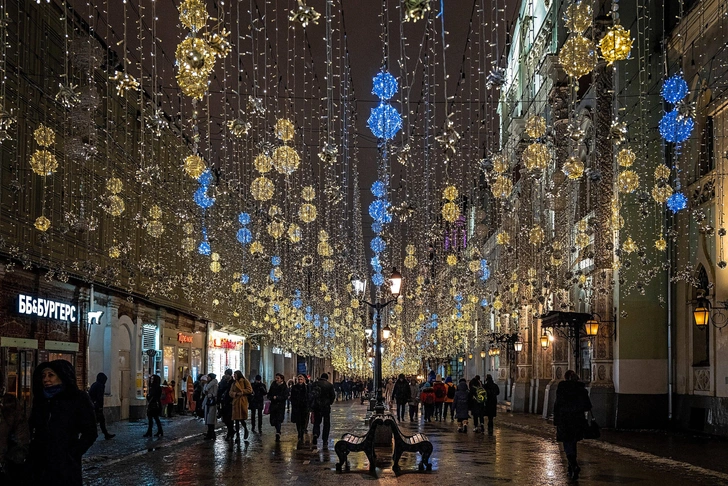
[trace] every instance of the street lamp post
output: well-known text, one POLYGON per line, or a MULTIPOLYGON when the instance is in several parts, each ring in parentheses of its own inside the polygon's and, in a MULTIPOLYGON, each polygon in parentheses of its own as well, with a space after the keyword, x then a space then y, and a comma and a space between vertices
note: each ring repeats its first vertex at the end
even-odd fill
MULTIPOLYGON (((383 329, 381 322, 381 313, 387 306, 396 301, 401 290, 402 278, 401 274, 394 268, 390 280, 390 291, 394 298, 384 303, 379 302, 379 296, 377 295, 376 303, 370 303, 362 298, 361 302, 366 304, 374 309, 376 313, 374 334, 376 337, 374 359, 374 387, 376 391, 376 401, 374 409, 375 413, 379 415, 383 414, 385 410, 383 391, 382 366, 382 341, 388 339, 391 331, 388 326, 383 329)), ((360 280, 356 280, 353 285, 356 292, 363 294, 367 285, 360 280)))

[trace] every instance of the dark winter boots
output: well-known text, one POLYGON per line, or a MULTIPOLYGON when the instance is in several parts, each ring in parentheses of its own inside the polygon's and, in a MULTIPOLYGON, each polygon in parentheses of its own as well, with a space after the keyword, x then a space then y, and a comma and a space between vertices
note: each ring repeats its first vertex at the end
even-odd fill
POLYGON ((568 465, 568 472, 569 478, 574 479, 572 480, 577 480, 579 477, 580 468, 578 464, 576 455, 567 455, 568 465))
POLYGON ((213 425, 207 425, 208 429, 207 433, 204 438, 206 440, 215 440, 216 438, 215 426, 213 425))

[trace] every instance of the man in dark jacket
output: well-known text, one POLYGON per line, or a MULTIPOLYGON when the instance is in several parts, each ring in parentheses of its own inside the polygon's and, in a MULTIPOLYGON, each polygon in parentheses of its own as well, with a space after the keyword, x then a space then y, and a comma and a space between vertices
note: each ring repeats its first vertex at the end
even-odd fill
POLYGON ((314 414, 313 439, 313 445, 316 446, 320 432, 321 421, 323 424, 322 446, 324 450, 328 449, 328 441, 330 429, 330 422, 331 406, 336 399, 336 393, 332 384, 328 382, 328 373, 323 373, 319 379, 312 387, 312 395, 313 395, 311 407, 314 414))
POLYGON ((405 409, 407 404, 410 399, 411 395, 410 385, 406 380, 404 374, 400 374, 394 386, 393 395, 397 405, 397 419, 401 422, 405 417, 405 409))
POLYGON ((554 409, 554 424, 557 428, 557 441, 563 442, 564 451, 568 460, 568 476, 574 480, 578 479, 580 468, 577 462, 577 442, 583 439, 587 424, 585 412, 590 411, 592 407, 585 384, 579 381, 578 376, 574 371, 568 370, 564 376, 565 380, 558 384, 554 409))
POLYGON ((29 459, 33 477, 27 484, 55 484, 67 486, 82 486, 82 457, 95 441, 98 435, 93 405, 87 393, 78 389, 74 367, 66 360, 55 360, 39 364, 33 374, 33 407, 29 422, 31 433, 29 459))
POLYGON ((500 392, 498 385, 493 380, 492 375, 488 374, 486 376, 486 382, 484 387, 486 392, 485 414, 488 418, 488 435, 493 435, 494 424, 493 420, 496 415, 497 409, 497 397, 500 392))
POLYGON ((96 382, 92 384, 89 390, 89 396, 94 406, 96 420, 106 440, 111 440, 116 434, 111 434, 107 431, 104 413, 103 410, 104 403, 105 385, 108 379, 106 375, 102 372, 97 374, 96 382))
POLYGON ((260 375, 256 375, 252 384, 253 394, 249 398, 249 409, 251 413, 252 432, 256 432, 256 413, 257 415, 258 432, 262 434, 262 419, 265 397, 268 393, 265 383, 263 383, 260 375))
POLYGON ((227 428, 226 441, 232 441, 235 434, 234 425, 232 417, 232 399, 229 394, 231 386, 234 382, 233 375, 233 371, 230 369, 226 369, 218 387, 217 402, 220 412, 220 417, 227 428))

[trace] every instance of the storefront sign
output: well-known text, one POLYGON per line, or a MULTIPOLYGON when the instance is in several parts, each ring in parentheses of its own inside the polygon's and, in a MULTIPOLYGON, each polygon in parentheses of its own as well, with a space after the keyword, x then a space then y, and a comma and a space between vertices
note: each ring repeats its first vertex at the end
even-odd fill
POLYGON ((47 340, 45 342, 45 349, 48 350, 58 351, 62 351, 79 352, 79 344, 71 342, 55 341, 47 340))
POLYGON ((0 337, 0 347, 11 347, 31 349, 38 349, 38 340, 34 339, 12 338, 8 337, 0 337))
POLYGON ((190 336, 182 333, 178 333, 177 338, 179 343, 190 343, 190 345, 193 341, 193 336, 190 336))
POLYGON ((237 341, 229 339, 223 338, 221 339, 213 339, 211 343, 212 347, 216 348, 229 349, 234 349, 243 345, 242 341, 237 341))
POLYGON ((18 313, 26 315, 35 315, 40 317, 58 320, 65 322, 76 322, 77 318, 77 310, 75 306, 50 300, 19 294, 18 299, 18 313))

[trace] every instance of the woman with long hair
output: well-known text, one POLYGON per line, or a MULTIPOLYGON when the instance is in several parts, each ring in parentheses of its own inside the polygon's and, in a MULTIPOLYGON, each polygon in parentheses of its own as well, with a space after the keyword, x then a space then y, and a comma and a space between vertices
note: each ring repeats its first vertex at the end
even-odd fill
POLYGON ((240 425, 244 430, 244 440, 248 440, 249 432, 246 423, 248 416, 248 396, 253 395, 253 389, 251 383, 246 379, 241 371, 238 370, 234 372, 234 382, 231 387, 229 394, 233 399, 232 408, 232 418, 235 423, 235 443, 240 445, 240 425))
POLYGON ((290 387, 290 401, 292 408, 291 417, 291 421, 296 424, 298 435, 298 440, 297 447, 300 448, 303 446, 304 436, 307 426, 309 409, 308 402, 308 389, 305 376, 302 374, 298 374, 296 383, 290 387))
POLYGON ((286 404, 288 396, 288 388, 285 382, 284 374, 276 373, 274 382, 270 386, 268 393, 268 398, 270 401, 270 423, 276 430, 276 442, 280 442, 281 426, 285 418, 286 404))
POLYGON ((163 432, 160 417, 163 408, 162 403, 162 394, 161 379, 159 375, 152 375, 149 379, 149 383, 147 395, 147 408, 148 428, 143 437, 152 437, 153 421, 157 423, 157 434, 154 435, 162 438, 163 432))

